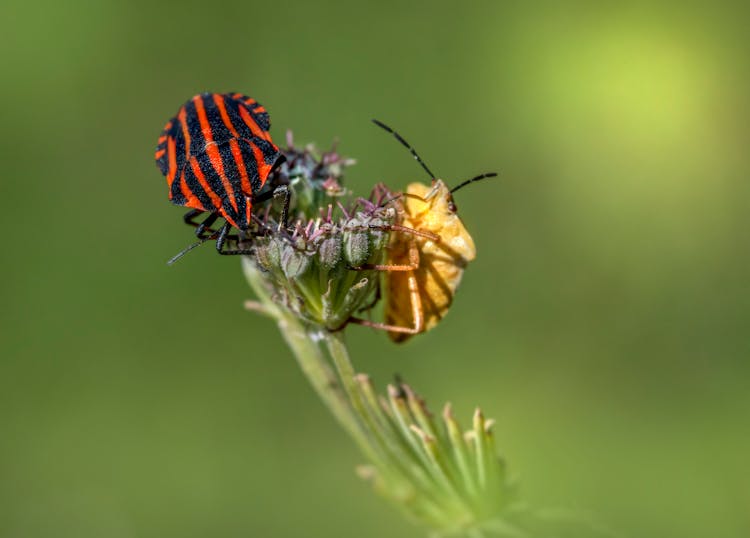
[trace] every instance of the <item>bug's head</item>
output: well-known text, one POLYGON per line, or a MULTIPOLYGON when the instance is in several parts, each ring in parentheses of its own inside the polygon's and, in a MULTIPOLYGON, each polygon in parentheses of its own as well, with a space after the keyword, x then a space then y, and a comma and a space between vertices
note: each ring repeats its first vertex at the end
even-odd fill
POLYGON ((427 226, 427 222, 434 222, 437 228, 446 220, 456 216, 456 209, 450 189, 441 179, 436 179, 430 184, 416 182, 409 184, 403 195, 405 207, 408 214, 420 221, 423 226, 427 226))
POLYGON ((433 179, 431 186, 418 183, 411 184, 407 190, 406 197, 418 198, 422 200, 423 204, 422 211, 430 211, 448 216, 457 214, 457 208, 453 194, 462 187, 479 180, 492 177, 496 177, 497 173, 485 173, 462 182, 455 187, 449 188, 443 180, 439 179, 433 179))
POLYGON ((433 179, 430 186, 419 183, 415 183, 410 185, 407 191, 408 194, 416 194, 417 190, 421 192, 421 197, 423 201, 428 207, 430 211, 439 212, 446 214, 453 214, 457 211, 452 194, 449 188, 442 179, 433 179), (418 190, 415 185, 422 185, 418 190))

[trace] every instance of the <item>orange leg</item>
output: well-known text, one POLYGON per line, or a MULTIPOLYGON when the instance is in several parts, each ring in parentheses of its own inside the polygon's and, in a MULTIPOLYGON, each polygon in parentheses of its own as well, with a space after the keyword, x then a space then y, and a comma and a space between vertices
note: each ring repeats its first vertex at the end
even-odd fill
MULTIPOLYGON (((414 272, 420 267, 420 257, 417 245, 413 238, 409 245, 408 255, 409 259, 409 264, 380 264, 368 265, 352 268, 359 271, 365 269, 390 272, 411 272, 408 278, 409 299, 414 323, 413 327, 405 327, 353 317, 346 322, 353 323, 392 333, 417 334, 424 332, 424 315, 418 282, 414 272)), ((387 225, 385 226, 372 226, 368 229, 377 229, 387 231, 397 231, 428 239, 434 242, 440 242, 440 235, 399 225, 387 225)))
POLYGON ((367 269, 379 271, 385 271, 389 272, 396 271, 414 271, 418 269, 420 264, 420 257, 416 242, 412 241, 411 240, 408 253, 409 259, 409 264, 383 264, 367 265, 359 269, 367 269))
POLYGON ((378 265, 369 267, 370 269, 386 271, 412 271, 408 276, 408 285, 410 306, 414 323, 413 327, 405 327, 376 322, 359 318, 351 318, 349 322, 369 327, 394 333, 417 334, 424 331, 424 313, 421 300, 419 285, 414 271, 419 268, 420 261, 418 248, 415 241, 412 241, 409 249, 409 265, 378 265))
POLYGON ((350 318, 349 322, 368 327, 393 333, 414 334, 418 334, 424 331, 424 316, 420 294, 417 280, 415 275, 411 274, 408 278, 408 283, 412 316, 414 323, 414 327, 405 327, 376 322, 359 318, 350 318))
MULTIPOLYGON (((419 268, 419 253, 415 241, 411 240, 409 250, 409 264, 380 264, 366 265, 355 267, 351 269, 358 270, 396 271, 412 271, 419 268)), ((369 229, 379 229, 387 231, 401 231, 412 235, 426 238, 436 242, 440 240, 439 236, 430 232, 423 231, 397 225, 391 225, 387 226, 371 227, 369 229)))
POLYGON ((369 230, 392 231, 399 231, 415 236, 423 237, 434 242, 439 242, 441 238, 439 235, 431 232, 407 227, 395 224, 388 225, 357 226, 345 228, 346 231, 355 231, 359 230, 364 231, 369 230))

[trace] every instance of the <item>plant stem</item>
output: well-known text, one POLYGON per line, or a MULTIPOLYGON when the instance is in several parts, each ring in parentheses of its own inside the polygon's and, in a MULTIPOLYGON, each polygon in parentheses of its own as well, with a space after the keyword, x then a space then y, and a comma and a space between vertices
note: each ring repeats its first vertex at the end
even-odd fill
POLYGON ((356 412, 361 416, 366 416, 366 411, 362 400, 360 396, 357 383, 355 379, 355 371, 349 357, 347 349, 343 339, 343 332, 340 331, 335 333, 327 333, 324 338, 330 354, 348 396, 356 412))
POLYGON ((362 393, 356 379, 356 373, 350 359, 344 339, 343 331, 325 332, 322 336, 326 344, 331 359, 334 364, 351 406, 361 431, 366 432, 367 446, 366 454, 370 456, 372 462, 383 466, 388 458, 386 450, 387 443, 383 436, 383 432, 374 421, 366 406, 362 393))
POLYGON ((302 371, 320 398, 339 423, 355 441, 363 452, 368 456, 375 457, 370 444, 361 427, 352 407, 335 374, 328 364, 315 338, 294 315, 275 305, 264 283, 262 276, 251 260, 243 257, 242 262, 244 273, 250 285, 267 313, 275 319, 281 333, 294 355, 302 371))

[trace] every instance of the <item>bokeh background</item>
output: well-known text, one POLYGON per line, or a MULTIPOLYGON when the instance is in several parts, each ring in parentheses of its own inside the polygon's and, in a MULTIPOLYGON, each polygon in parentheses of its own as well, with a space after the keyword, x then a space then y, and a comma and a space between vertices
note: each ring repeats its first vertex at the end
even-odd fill
POLYGON ((503 177, 464 189, 456 202, 480 249, 447 320, 436 330, 400 347, 368 329, 353 327, 348 334, 355 364, 382 386, 398 371, 437 408, 448 399, 467 420, 476 403, 497 419, 497 440, 529 505, 585 513, 626 537, 745 537, 750 535, 750 354, 748 94, 747 12, 729 4, 635 3, 596 6, 588 3, 422 2, 187 2, 10 0, 1 8, 2 82, 0 88, 3 224, 0 329, 0 536, 4 538, 270 536, 415 536, 419 533, 352 473, 360 457, 309 388, 270 321, 241 309, 249 294, 236 259, 219 258, 208 245, 169 268, 164 262, 193 239, 151 159, 159 130, 182 102, 198 91, 243 91, 259 99, 270 111, 277 140, 291 127, 298 141, 326 145, 339 136, 341 152, 359 159, 347 184, 361 194, 382 179, 395 188, 426 177, 399 144, 368 122, 374 116, 397 127, 437 173, 452 182, 495 169, 503 177))

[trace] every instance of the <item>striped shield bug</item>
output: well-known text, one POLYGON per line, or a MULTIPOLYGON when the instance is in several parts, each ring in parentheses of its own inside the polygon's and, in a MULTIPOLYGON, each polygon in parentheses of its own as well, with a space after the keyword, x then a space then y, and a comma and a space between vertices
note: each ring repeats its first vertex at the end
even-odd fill
POLYGON ((160 137, 155 154, 156 164, 167 180, 170 201, 174 204, 191 208, 184 218, 185 222, 196 227, 196 234, 200 240, 174 257, 169 263, 174 262, 186 252, 209 239, 216 239, 216 248, 221 255, 250 254, 250 249, 225 249, 226 242, 231 239, 238 241, 240 236, 229 236, 231 227, 238 229, 241 236, 246 236, 251 227, 253 203, 283 195, 284 205, 281 222, 285 222, 289 201, 288 189, 284 185, 271 192, 261 192, 269 175, 283 160, 283 155, 271 139, 269 114, 256 100, 239 93, 202 93, 188 100, 166 124, 160 137), (219 218, 226 222, 217 230, 211 228, 219 218), (195 220, 206 214, 206 218, 199 223, 195 220))
POLYGON ((474 242, 457 213, 452 194, 470 183, 498 175, 494 173, 485 173, 465 181, 450 190, 441 179, 436 178, 416 152, 398 133, 379 121, 373 120, 375 124, 394 135, 397 140, 407 148, 431 178, 431 186, 416 182, 409 185, 404 193, 393 199, 399 210, 398 226, 394 226, 386 264, 375 267, 385 272, 384 282, 386 291, 385 324, 358 319, 351 321, 388 331, 390 338, 397 342, 403 342, 411 336, 432 329, 448 312, 467 265, 477 256, 474 242))

